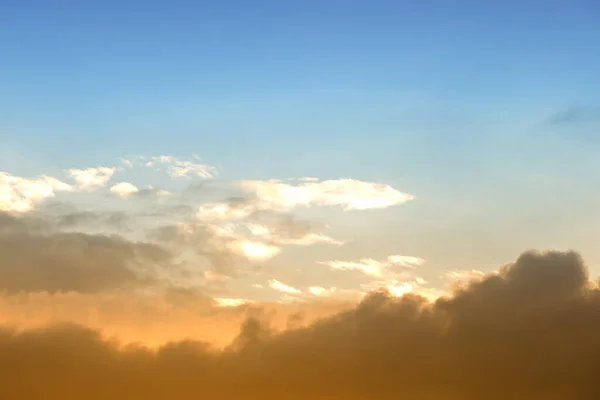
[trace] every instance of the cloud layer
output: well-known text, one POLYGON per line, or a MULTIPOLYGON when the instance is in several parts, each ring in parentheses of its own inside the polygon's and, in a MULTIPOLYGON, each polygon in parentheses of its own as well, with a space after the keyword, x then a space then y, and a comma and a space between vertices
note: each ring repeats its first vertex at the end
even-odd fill
POLYGON ((58 326, 19 332, 4 329, 0 334, 0 367, 4 383, 0 388, 0 397, 14 399, 104 399, 108 398, 161 399, 204 397, 228 399, 395 399, 399 398, 444 400, 457 399, 591 399, 600 396, 600 388, 597 384, 600 350, 597 334, 600 329, 600 290, 588 280, 587 268, 576 253, 529 253, 522 255, 513 263, 432 304, 414 294, 398 298, 374 292, 355 307, 301 328, 292 328, 278 333, 270 329, 268 316, 252 316, 241 325, 238 335, 226 350, 215 350, 197 341, 172 342, 155 351, 136 346, 121 347, 89 329, 75 326, 58 326))
POLYGON ((162 268, 174 268, 171 254, 166 250, 154 244, 128 241, 118 236, 97 235, 57 232, 43 220, 16 217, 0 213, 0 291, 10 292, 63 291, 89 292, 119 288, 151 285, 156 278, 156 272, 162 268))
POLYGON ((596 375, 600 367, 600 288, 591 282, 581 257, 573 252, 523 253, 516 261, 489 274, 476 269, 430 270, 431 262, 411 253, 348 258, 342 256, 352 243, 349 234, 340 241, 324 222, 312 219, 309 211, 317 207, 337 208, 343 215, 399 205, 415 198, 384 184, 346 179, 214 180, 217 170, 196 158, 184 160, 169 156, 124 159, 120 165, 65 170, 62 177, 20 177, 0 172, 0 374, 0 399, 165 399, 202 397, 224 399, 409 399, 438 400, 469 399, 592 399, 600 396, 596 375), (330 256, 303 259, 292 268, 279 261, 292 249, 304 255, 308 246, 322 246, 330 256), (168 176, 163 185, 148 186, 127 172, 138 167, 168 176), (424 276, 453 284, 445 295, 429 285, 424 276))

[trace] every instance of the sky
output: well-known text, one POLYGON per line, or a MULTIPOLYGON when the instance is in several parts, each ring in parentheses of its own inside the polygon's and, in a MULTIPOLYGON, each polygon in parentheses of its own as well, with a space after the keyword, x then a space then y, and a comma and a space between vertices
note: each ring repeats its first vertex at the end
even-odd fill
POLYGON ((20 359, 14 382, 27 370, 40 381, 32 390, 16 383, 0 389, 2 397, 27 399, 113 397, 126 392, 144 399, 222 392, 226 379, 237 379, 243 389, 228 388, 224 396, 270 399, 294 388, 301 398, 365 398, 394 396, 388 378, 393 365, 405 375, 400 386, 414 399, 481 398, 488 375, 504 375, 507 393, 540 396, 595 393, 588 378, 600 350, 587 333, 598 329, 600 250, 596 244, 600 228, 600 98, 600 6, 594 1, 301 1, 106 1, 98 2, 50 1, 0 1, 0 349, 14 358, 0 358, 1 372, 20 359), (166 371, 174 367, 205 374, 209 364, 214 371, 211 384, 166 371), (288 358, 297 366, 308 385, 279 364, 288 358), (329 382, 312 370, 306 354, 313 354, 329 382), (82 375, 59 361, 62 354, 89 373, 82 375), (489 354, 496 364, 483 372, 481 354, 489 354), (551 386, 533 384, 556 374, 562 377, 551 386), (350 385, 343 380, 354 373, 365 378, 350 385), (543 354, 556 360, 556 368, 540 362, 543 354), (156 381, 155 386, 134 385, 137 379, 156 381), (281 383, 264 388, 270 376, 277 376, 281 383), (533 348, 523 356, 517 350, 525 342, 533 348), (579 376, 563 368, 577 363, 579 376), (73 354, 52 350, 69 346, 73 354), (517 304, 523 313, 508 312, 517 304))

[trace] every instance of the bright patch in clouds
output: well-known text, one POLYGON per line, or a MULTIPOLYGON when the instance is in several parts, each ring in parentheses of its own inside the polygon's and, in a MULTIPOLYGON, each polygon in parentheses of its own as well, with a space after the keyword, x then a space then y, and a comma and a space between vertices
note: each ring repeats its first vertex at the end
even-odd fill
POLYGON ((274 257, 276 255, 281 251, 278 247, 263 243, 254 241, 246 240, 241 240, 238 245, 241 250, 242 254, 251 259, 255 259, 262 260, 274 257))
POLYGON ((336 288, 334 287, 327 289, 323 287, 319 286, 312 286, 309 288, 309 292, 315 296, 322 297, 327 297, 335 293, 336 292, 336 288))
POLYGON ((246 299, 232 298, 214 298, 214 300, 219 306, 224 307, 236 307, 245 304, 251 303, 251 301, 246 299))
POLYGON ((125 198, 126 198, 135 193, 139 192, 139 189, 134 185, 128 182, 121 182, 114 185, 110 188, 110 192, 120 197, 125 198))
POLYGON ((5 172, 0 172, 0 211, 21 213, 31 211, 37 203, 43 200, 54 197, 56 192, 67 192, 73 190, 72 186, 54 178, 50 177, 44 175, 38 178, 29 179, 11 175, 5 172))
POLYGON ((299 294, 303 292, 300 290, 274 279, 270 280, 269 281, 269 287, 270 287, 275 290, 286 293, 291 294, 299 294))
POLYGON ((196 217, 201 220, 225 220, 242 219, 248 216, 252 213, 253 209, 249 206, 238 207, 230 205, 226 203, 209 203, 200 206, 196 214, 196 217))
MULTIPOLYGON (((424 279, 415 275, 415 267, 422 265, 425 261, 424 259, 412 256, 392 255, 382 261, 366 258, 355 261, 342 261, 338 260, 319 262, 320 264, 329 266, 333 269, 341 271, 357 271, 363 274, 369 280, 360 285, 362 290, 366 292, 379 289, 384 289, 394 296, 401 296, 407 293, 414 292, 421 292, 421 286, 427 282, 424 279), (403 269, 399 272, 397 268, 403 269)), ((322 296, 326 293, 320 288, 316 288, 313 294, 322 296)))
POLYGON ((101 167, 93 167, 95 168, 79 169, 71 169, 66 171, 69 176, 76 182, 76 185, 79 190, 90 190, 105 186, 114 174, 117 168, 101 167))

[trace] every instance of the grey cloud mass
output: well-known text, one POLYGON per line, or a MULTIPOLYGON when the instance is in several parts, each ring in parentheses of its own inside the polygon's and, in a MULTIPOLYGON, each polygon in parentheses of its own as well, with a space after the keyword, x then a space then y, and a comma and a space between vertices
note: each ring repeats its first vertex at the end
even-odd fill
POLYGON ((30 291, 73 291, 86 292, 143 285, 147 285, 153 282, 155 269, 170 265, 173 257, 167 250, 154 244, 139 242, 132 242, 115 235, 93 235, 82 233, 67 233, 55 231, 52 225, 41 219, 25 217, 21 218, 0 214, 0 290, 9 292, 30 291))
POLYGON ((0 334, 0 369, 4 383, 0 387, 0 397, 10 399, 97 399, 118 398, 139 399, 208 398, 231 399, 409 399, 413 400, 548 399, 554 400, 595 399, 600 397, 597 374, 600 369, 600 290, 589 282, 587 268, 577 253, 542 253, 528 252, 500 271, 432 303, 412 294, 395 299, 383 292, 372 293, 355 308, 321 320, 307 327, 276 333, 262 319, 250 318, 240 328, 240 333, 229 348, 219 351, 197 341, 173 342, 153 351, 137 346, 120 347, 113 342, 105 341, 97 332, 77 326, 60 326, 18 333, 5 328, 0 334))

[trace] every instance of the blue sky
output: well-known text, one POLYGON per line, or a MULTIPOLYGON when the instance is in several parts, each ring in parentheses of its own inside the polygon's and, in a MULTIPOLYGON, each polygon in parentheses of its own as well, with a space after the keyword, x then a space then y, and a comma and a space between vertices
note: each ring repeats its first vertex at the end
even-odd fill
POLYGON ((416 201, 383 214, 378 211, 349 219, 335 214, 341 234, 355 228, 354 247, 345 250, 351 259, 366 254, 391 254, 398 246, 427 259, 440 268, 496 265, 528 248, 577 248, 591 261, 600 262, 600 254, 593 242, 600 219, 597 209, 599 160, 600 82, 600 5, 594 1, 320 1, 291 2, 275 1, 162 2, 154 1, 5 1, 0 4, 0 170, 24 176, 113 163, 121 156, 169 154, 187 156, 194 152, 210 165, 220 165, 223 179, 259 179, 313 176, 325 179, 352 178, 385 183, 416 195, 416 201))

